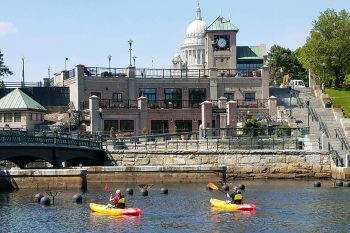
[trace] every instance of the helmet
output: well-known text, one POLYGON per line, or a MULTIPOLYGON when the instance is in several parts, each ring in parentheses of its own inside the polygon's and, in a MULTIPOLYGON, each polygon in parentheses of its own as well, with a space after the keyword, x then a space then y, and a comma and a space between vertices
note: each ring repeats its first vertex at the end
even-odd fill
POLYGON ((241 194, 241 191, 239 189, 235 192, 238 194, 241 194))
POLYGON ((121 192, 118 188, 118 190, 116 190, 116 194, 121 194, 121 192))

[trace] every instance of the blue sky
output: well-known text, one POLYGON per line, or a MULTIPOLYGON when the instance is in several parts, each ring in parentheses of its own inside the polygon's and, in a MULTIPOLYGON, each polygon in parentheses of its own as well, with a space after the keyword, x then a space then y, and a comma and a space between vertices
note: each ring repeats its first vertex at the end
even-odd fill
MULTIPOLYGON (((108 55, 111 55, 111 67, 123 68, 129 66, 129 39, 133 39, 132 54, 136 57, 136 67, 149 68, 153 65, 154 68, 169 68, 174 54, 180 50, 187 26, 194 20, 197 1, 193 0, 178 0, 174 1, 158 0, 136 1, 112 0, 1 0, 0 29, 0 48, 4 56, 4 62, 15 74, 6 78, 5 82, 14 82, 22 80, 22 56, 25 62, 25 81, 37 82, 48 76, 49 66, 51 75, 64 69, 65 57, 68 57, 67 70, 78 64, 83 64, 87 66, 108 67, 108 55)), ((237 45, 253 45, 266 44, 268 49, 275 44, 294 50, 304 44, 314 21, 326 8, 331 8, 337 11, 344 9, 350 12, 350 0, 251 0, 247 1, 237 0, 199 0, 202 11, 203 20, 209 25, 221 14, 230 20, 239 30, 237 37, 237 45)))

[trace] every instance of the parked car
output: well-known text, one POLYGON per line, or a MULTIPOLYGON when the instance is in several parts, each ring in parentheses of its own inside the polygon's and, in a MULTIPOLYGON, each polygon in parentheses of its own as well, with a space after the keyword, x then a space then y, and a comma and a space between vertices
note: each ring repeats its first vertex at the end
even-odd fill
POLYGON ((304 81, 302 80, 290 80, 289 85, 291 88, 296 88, 294 89, 300 88, 304 88, 306 87, 304 81))

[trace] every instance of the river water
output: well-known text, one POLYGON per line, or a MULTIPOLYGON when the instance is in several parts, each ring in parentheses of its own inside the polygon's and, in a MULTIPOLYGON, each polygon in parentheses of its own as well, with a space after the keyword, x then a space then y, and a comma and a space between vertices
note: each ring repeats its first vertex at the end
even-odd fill
MULTIPOLYGON (((42 206, 34 202, 34 195, 39 192, 35 190, 21 190, 14 192, 0 192, 0 232, 24 232, 28 233, 51 232, 148 232, 152 233, 165 232, 316 232, 350 232, 350 187, 334 187, 332 181, 322 181, 322 186, 318 188, 313 187, 313 181, 268 180, 235 181, 234 185, 241 183, 245 184, 246 189, 243 193, 245 202, 257 204, 257 210, 253 212, 237 211, 219 211, 211 208, 209 201, 211 197, 226 199, 225 195, 218 191, 207 191, 205 183, 185 184, 181 183, 163 184, 155 185, 149 189, 149 196, 140 196, 138 184, 118 184, 123 191, 127 187, 134 188, 135 192, 133 196, 126 195, 128 206, 141 208, 143 212, 140 217, 117 217, 91 213, 88 206, 89 202, 106 203, 109 196, 104 189, 104 184, 96 185, 89 184, 89 190, 83 194, 83 204, 72 203, 72 196, 78 192, 64 191, 55 198, 55 205, 47 206, 42 206), (169 191, 169 195, 159 194, 160 187, 166 187, 169 191)), ((116 187, 116 184, 110 184, 111 189, 116 187)))

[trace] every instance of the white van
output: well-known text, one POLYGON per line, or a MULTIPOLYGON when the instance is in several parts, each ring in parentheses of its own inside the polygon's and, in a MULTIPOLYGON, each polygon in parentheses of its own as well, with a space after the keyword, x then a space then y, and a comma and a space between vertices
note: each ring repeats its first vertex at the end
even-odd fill
POLYGON ((289 85, 290 87, 295 88, 305 88, 305 84, 303 80, 290 80, 289 85))

